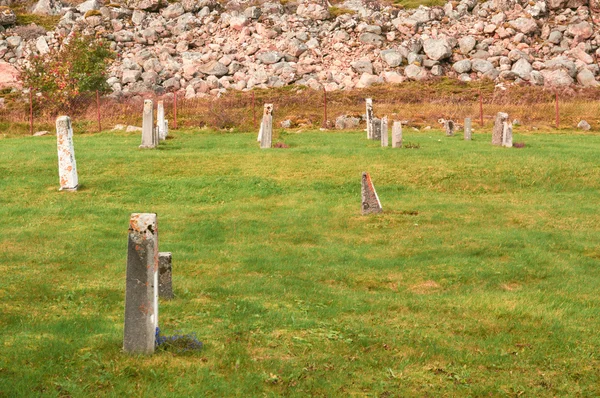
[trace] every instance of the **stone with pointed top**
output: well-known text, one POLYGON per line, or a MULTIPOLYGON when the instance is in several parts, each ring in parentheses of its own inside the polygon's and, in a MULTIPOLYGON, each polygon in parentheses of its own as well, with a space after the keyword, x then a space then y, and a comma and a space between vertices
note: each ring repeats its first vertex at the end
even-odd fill
POLYGON ((363 215, 382 212, 382 207, 379 199, 369 174, 366 172, 362 172, 362 187, 361 192, 362 206, 361 211, 363 215))

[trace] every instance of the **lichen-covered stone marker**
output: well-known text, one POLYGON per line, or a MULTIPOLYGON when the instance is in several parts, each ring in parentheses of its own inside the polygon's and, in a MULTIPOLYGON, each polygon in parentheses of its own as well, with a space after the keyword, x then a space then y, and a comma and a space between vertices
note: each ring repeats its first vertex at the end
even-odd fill
POLYGON ((75 157, 74 152, 73 137, 73 133, 70 116, 59 116, 56 121, 58 160, 59 174, 60 190, 71 191, 76 191, 78 188, 78 177, 75 157))
POLYGON ((381 120, 381 146, 384 147, 388 147, 389 143, 388 138, 388 120, 387 116, 384 116, 381 120))
POLYGON ((381 140, 381 136, 382 132, 381 130, 382 126, 381 119, 377 118, 373 118, 371 123, 372 127, 372 139, 375 140, 381 140))
POLYGON ((159 252, 159 297, 169 300, 173 298, 172 283, 172 252, 159 252))
POLYGON ((373 130, 373 103, 371 98, 366 98, 366 115, 367 135, 367 139, 374 139, 373 130))
POLYGON ((400 121, 394 121, 392 128, 392 148, 401 148, 402 146, 402 125, 400 121))
POLYGON ((446 136, 452 136, 454 135, 455 125, 454 121, 450 120, 445 120, 444 122, 444 126, 446 134, 446 136))
POLYGON ((149 100, 144 100, 143 114, 142 135, 142 142, 140 148, 154 148, 158 145, 157 138, 157 134, 155 133, 153 117, 153 101, 148 99, 149 100))
POLYGON ((267 148, 271 148, 272 144, 272 137, 273 115, 273 104, 265 104, 264 107, 263 116, 262 120, 261 127, 259 134, 260 147, 264 149, 267 148))
POLYGON ((370 175, 366 172, 362 172, 362 183, 361 192, 362 206, 361 211, 363 215, 374 213, 378 213, 382 212, 382 207, 379 199, 370 177, 370 175))
POLYGON ((155 336, 158 323, 158 262, 159 264, 157 217, 155 213, 132 213, 129 225, 126 283, 125 312, 123 350, 132 354, 152 354, 155 349, 155 336))
POLYGON ((164 101, 160 100, 157 103, 157 126, 158 130, 159 140, 165 140, 167 136, 166 121, 164 117, 164 101))
POLYGON ((492 135, 492 144, 498 146, 502 146, 503 142, 505 124, 508 120, 509 115, 507 113, 499 112, 496 117, 492 135))
POLYGON ((471 140, 472 138, 472 123, 471 118, 465 118, 464 123, 464 140, 471 140))

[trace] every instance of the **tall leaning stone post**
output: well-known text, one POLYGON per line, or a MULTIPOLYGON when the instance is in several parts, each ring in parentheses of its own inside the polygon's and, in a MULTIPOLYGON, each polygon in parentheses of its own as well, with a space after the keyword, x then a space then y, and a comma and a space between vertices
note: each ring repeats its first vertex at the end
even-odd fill
POLYGON ((172 281, 172 252, 159 252, 159 297, 169 300, 173 298, 172 281))
POLYGON ((394 121, 392 128, 392 148, 401 148, 402 146, 402 125, 400 121, 394 121))
POLYGON ((128 244, 126 280, 125 313, 123 350, 131 354, 152 354, 155 349, 155 336, 158 323, 158 264, 159 260, 158 247, 157 215, 153 213, 133 213, 130 218, 128 244))
POLYGON ((381 146, 384 147, 388 147, 389 143, 388 138, 388 120, 387 116, 384 116, 381 120, 381 146))
POLYGON ((472 123, 471 118, 465 118, 464 123, 464 140, 471 140, 472 138, 472 123))
POLYGON ((501 146, 503 142, 504 130, 504 123, 508 121, 508 113, 499 112, 496 117, 493 129, 492 136, 492 144, 497 146, 501 146))
POLYGON ((271 148, 272 144, 272 139, 273 117, 272 115, 273 111, 273 104, 265 104, 264 107, 263 116, 261 126, 261 130, 259 134, 260 143, 260 147, 264 149, 271 148))
POLYGON ((160 100, 157 103, 157 126, 158 130, 159 140, 165 140, 167 136, 166 126, 166 122, 164 116, 164 101, 160 100))
POLYGON ((78 188, 78 177, 75 157, 74 152, 73 137, 73 133, 70 116, 59 116, 56 121, 58 158, 59 176, 60 190, 69 191, 76 191, 78 188))
POLYGON ((366 101, 366 113, 367 135, 367 139, 373 139, 374 135, 373 134, 373 103, 371 98, 367 98, 366 101))
POLYGON ((142 136, 142 142, 139 148, 155 148, 157 144, 154 126, 153 115, 153 101, 149 99, 144 101, 143 113, 142 136))
POLYGON ((374 186, 371 180, 370 175, 366 172, 362 172, 361 197, 361 211, 362 215, 365 215, 373 213, 378 213, 382 212, 382 208, 381 203, 377 194, 374 186))

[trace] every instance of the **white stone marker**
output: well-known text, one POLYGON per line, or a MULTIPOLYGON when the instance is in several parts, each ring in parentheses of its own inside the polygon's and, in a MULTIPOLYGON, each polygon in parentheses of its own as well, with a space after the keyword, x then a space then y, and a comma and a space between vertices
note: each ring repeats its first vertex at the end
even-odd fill
POLYGON ((464 123, 464 140, 471 140, 472 138, 472 125, 471 118, 465 118, 464 123))
POLYGON ((394 121, 392 128, 392 148, 401 148, 402 146, 402 125, 400 121, 394 121))
POLYGON ((388 138, 388 120, 387 116, 384 116, 381 120, 381 146, 384 147, 388 147, 389 143, 388 138))
POLYGON ((372 99, 367 97, 366 102, 366 113, 367 135, 367 139, 373 139, 374 135, 373 134, 373 106, 372 99))
POLYGON ((70 116, 59 116, 56 121, 58 160, 59 174, 60 190, 71 191, 76 191, 78 188, 78 177, 73 142, 73 133, 70 116))
POLYGON ((503 124, 503 129, 502 146, 510 148, 513 147, 513 127, 512 122, 506 120, 503 124))
POLYGON ((157 136, 155 133, 153 117, 153 101, 149 99, 144 101, 143 113, 142 136, 142 142, 139 148, 155 148, 158 144, 157 140, 157 136))
POLYGON ((260 147, 264 149, 271 148, 272 142, 272 137, 273 115, 272 117, 273 109, 273 104, 265 104, 264 107, 263 116, 262 120, 261 127, 259 134, 260 147))
POLYGON ((164 116, 164 101, 160 100, 157 103, 157 124, 158 130, 159 140, 165 140, 167 136, 166 126, 166 122, 164 116))
POLYGON ((158 324, 158 266, 159 262, 157 216, 153 213, 133 213, 130 218, 128 240, 125 307, 124 333, 123 348, 125 352, 133 354, 152 354, 155 349, 155 337, 158 324))

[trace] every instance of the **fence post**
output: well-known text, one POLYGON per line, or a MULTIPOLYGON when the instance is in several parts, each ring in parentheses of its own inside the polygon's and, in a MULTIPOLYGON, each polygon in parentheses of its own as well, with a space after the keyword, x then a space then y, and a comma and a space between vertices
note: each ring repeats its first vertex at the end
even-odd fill
POLYGON ((323 93, 324 111, 323 128, 327 128, 327 93, 325 88, 323 85, 323 93))
POLYGON ((555 121, 556 129, 559 129, 560 122, 559 107, 559 101, 558 92, 555 92, 555 121))
POLYGON ((34 134, 33 119, 33 97, 32 90, 30 87, 30 93, 29 91, 30 99, 30 134, 32 135, 34 134))
POLYGON ((177 129, 177 94, 178 93, 174 92, 174 118, 173 125, 174 129, 177 129))
POLYGON ((484 124, 483 117, 483 102, 481 90, 479 88, 479 102, 480 124, 482 128, 484 124))
POLYGON ((256 126, 256 118, 255 101, 255 94, 253 90, 252 92, 252 104, 253 122, 253 127, 255 130, 256 126))
POLYGON ((96 96, 97 114, 98 132, 100 132, 102 131, 101 126, 101 122, 100 105, 99 92, 100 91, 96 90, 96 96))

